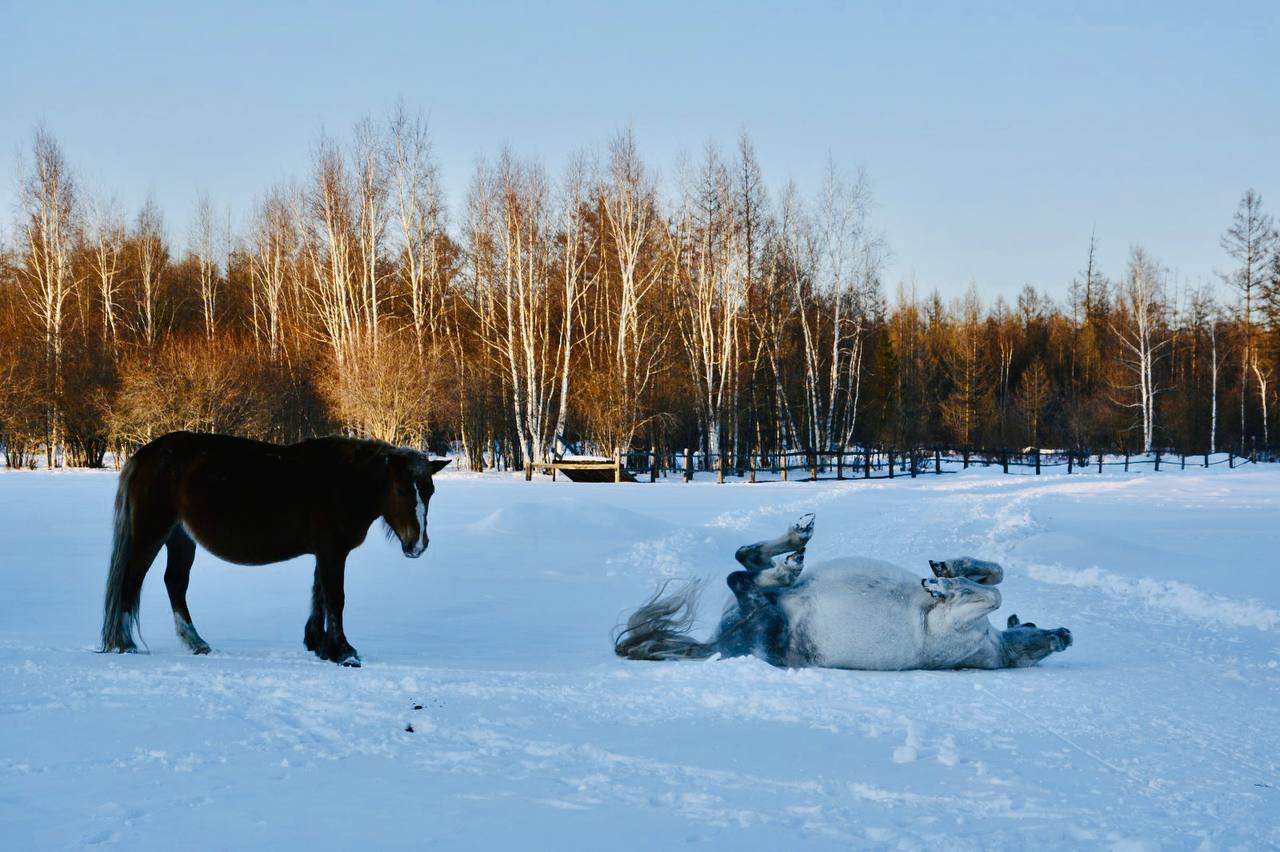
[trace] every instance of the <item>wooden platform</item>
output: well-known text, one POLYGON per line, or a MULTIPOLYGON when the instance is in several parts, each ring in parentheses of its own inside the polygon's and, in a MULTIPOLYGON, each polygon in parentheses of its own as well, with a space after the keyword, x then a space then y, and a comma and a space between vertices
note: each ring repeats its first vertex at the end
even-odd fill
POLYGON ((584 458, 571 461, 553 462, 531 465, 526 468, 526 479, 530 478, 534 470, 550 474, 554 480, 559 472, 572 482, 590 482, 601 483, 624 482, 637 482, 635 478, 614 459, 588 459, 584 458))
POLYGON ((560 468, 560 470, 567 479, 574 482, 636 482, 635 478, 625 468, 618 472, 616 480, 614 467, 611 463, 607 468, 560 468))

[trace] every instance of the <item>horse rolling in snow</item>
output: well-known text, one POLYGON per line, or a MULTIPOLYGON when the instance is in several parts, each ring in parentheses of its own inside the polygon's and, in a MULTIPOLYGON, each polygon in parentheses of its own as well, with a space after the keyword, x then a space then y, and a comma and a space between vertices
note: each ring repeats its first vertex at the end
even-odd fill
POLYGON ((878 560, 855 558, 838 559, 816 565, 801 578, 805 547, 813 533, 814 516, 810 513, 778 538, 741 547, 735 557, 746 570, 731 573, 726 580, 734 595, 712 640, 702 643, 687 635, 694 621, 698 591, 696 582, 668 596, 662 589, 631 616, 615 638, 615 653, 627 659, 672 660, 754 655, 776 666, 881 670, 1025 667, 1069 646, 1073 638, 1067 629, 1044 630, 1010 615, 1005 631, 994 628, 986 616, 1000 606, 1002 597, 996 587, 1004 573, 998 564, 966 557, 929 563, 935 576, 922 579, 901 568, 878 560), (773 558, 790 553, 781 563, 773 558))
POLYGON ((219 558, 235 563, 261 565, 312 553, 316 558, 310 615, 304 629, 304 645, 319 657, 347 666, 360 666, 360 658, 343 631, 345 561, 350 551, 362 544, 370 526, 380 516, 410 559, 420 556, 428 547, 427 510, 434 489, 432 476, 449 462, 382 442, 335 437, 320 438, 283 446, 223 435, 175 432, 154 440, 137 451, 121 470, 115 505, 113 549, 107 581, 101 651, 136 652, 133 635, 143 578, 163 545, 167 550, 165 581, 179 638, 197 655, 211 650, 193 625, 185 597, 197 542, 219 558))

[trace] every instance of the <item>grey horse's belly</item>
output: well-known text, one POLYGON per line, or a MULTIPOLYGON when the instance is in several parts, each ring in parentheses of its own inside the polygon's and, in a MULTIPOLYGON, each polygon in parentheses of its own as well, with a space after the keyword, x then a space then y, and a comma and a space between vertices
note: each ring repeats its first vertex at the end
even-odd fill
POLYGON ((789 625, 791 664, 867 670, 900 670, 927 666, 925 613, 931 598, 921 587, 919 578, 897 566, 874 559, 844 558, 810 566, 803 581, 780 595, 778 599, 789 625))

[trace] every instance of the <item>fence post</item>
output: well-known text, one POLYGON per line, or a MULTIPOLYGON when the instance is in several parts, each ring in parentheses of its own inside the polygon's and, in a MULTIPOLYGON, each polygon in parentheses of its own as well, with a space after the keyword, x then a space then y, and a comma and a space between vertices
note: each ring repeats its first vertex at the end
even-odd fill
POLYGON ((1041 451, 1039 447, 1035 447, 1034 452, 1035 475, 1041 475, 1041 451))
POLYGON ((781 478, 784 482, 788 481, 788 452, 786 449, 782 449, 780 453, 781 457, 781 478))
POLYGON ((890 479, 894 479, 894 451, 891 447, 888 452, 888 475, 890 479))
POLYGON ((1070 475, 1073 471, 1074 452, 1073 450, 1068 452, 1068 469, 1067 473, 1070 475))
POLYGON ((533 469, 533 465, 531 461, 526 461, 524 467, 524 477, 527 482, 532 480, 533 469))
POLYGON ((750 480, 751 484, 756 482, 757 457, 758 448, 753 447, 751 453, 749 462, 750 480))
POLYGON ((1103 471, 1102 469, 1103 467, 1103 453, 1099 450, 1098 457, 1098 472, 1100 475, 1103 471))
POLYGON ((1009 465, 1008 460, 1008 451, 1006 446, 1001 452, 1003 473, 1008 474, 1009 465))
POLYGON ((1185 471, 1186 463, 1186 453, 1181 453, 1181 469, 1185 471))
POLYGON ((1160 451, 1157 449, 1155 453, 1155 458, 1154 469, 1157 473, 1160 469, 1160 451))
POLYGON ((911 478, 915 478, 917 474, 917 458, 915 449, 910 450, 910 472, 911 478))
POLYGON ((970 458, 970 449, 967 445, 963 451, 963 468, 967 470, 969 466, 970 458))
POLYGON ((941 475, 941 457, 939 448, 935 447, 935 475, 941 475))
POLYGON ((1126 450, 1125 454, 1124 469, 1126 473, 1129 472, 1130 455, 1128 451, 1126 450))
POLYGON ((810 466, 811 481, 817 481, 818 477, 818 451, 814 450, 809 456, 810 466))
POLYGON ((724 483, 725 453, 722 447, 716 455, 717 475, 717 481, 720 485, 724 483))
POLYGON ((686 447, 684 451, 684 482, 692 482, 692 462, 691 449, 686 447))
POLYGON ((1234 455, 1232 451, 1228 451, 1228 459, 1229 469, 1234 469, 1234 455))
POLYGON ((1204 466, 1205 468, 1209 467, 1209 454, 1207 451, 1204 455, 1204 466))
POLYGON ((871 449, 867 446, 864 450, 864 479, 869 479, 871 475, 871 449))
POLYGON ((656 446, 651 446, 651 457, 650 482, 656 482, 658 475, 659 458, 656 446))
POLYGON ((622 466, 621 451, 620 447, 615 447, 614 456, 614 482, 619 484, 622 480, 622 466))

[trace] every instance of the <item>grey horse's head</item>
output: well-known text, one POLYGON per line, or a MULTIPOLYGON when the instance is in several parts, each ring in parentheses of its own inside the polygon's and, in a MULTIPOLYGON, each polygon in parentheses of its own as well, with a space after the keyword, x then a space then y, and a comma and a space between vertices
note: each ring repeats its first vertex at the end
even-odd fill
POLYGON ((927 619, 931 630, 939 635, 949 631, 963 631, 971 629, 990 612, 998 608, 1001 603, 1001 593, 995 587, 980 584, 966 578, 928 578, 921 581, 921 586, 933 599, 928 609, 927 619))

